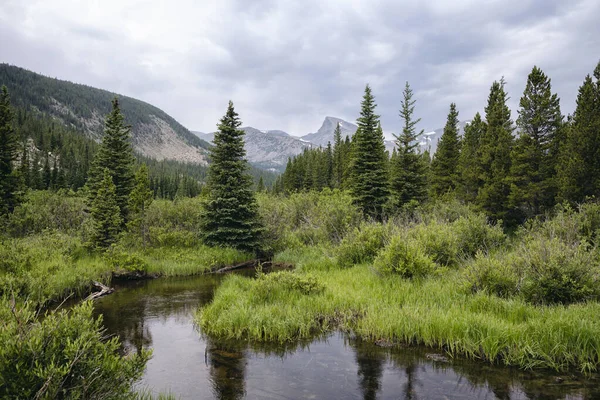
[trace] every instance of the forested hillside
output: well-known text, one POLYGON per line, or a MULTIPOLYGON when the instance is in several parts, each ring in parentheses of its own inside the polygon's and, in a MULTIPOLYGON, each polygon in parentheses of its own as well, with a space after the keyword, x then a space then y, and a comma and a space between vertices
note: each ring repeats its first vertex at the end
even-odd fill
POLYGON ((207 150, 210 145, 192 133, 163 111, 143 101, 87 86, 44 76, 15 66, 0 63, 0 85, 6 85, 11 95, 12 103, 15 107, 40 111, 95 140, 100 139, 104 125, 104 117, 110 109, 110 102, 117 95, 127 122, 132 127, 132 137, 134 149, 143 155, 160 160, 169 159, 207 165, 207 150))

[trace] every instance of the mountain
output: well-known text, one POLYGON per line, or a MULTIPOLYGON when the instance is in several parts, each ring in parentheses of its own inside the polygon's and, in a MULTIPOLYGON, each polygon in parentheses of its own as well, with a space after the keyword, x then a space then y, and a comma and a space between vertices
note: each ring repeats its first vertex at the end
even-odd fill
MULTIPOLYGON (((437 149, 438 142, 440 140, 444 130, 443 127, 423 134, 420 139, 420 146, 422 151, 429 149, 431 154, 433 155, 437 149)), ((464 129, 467 124, 471 122, 469 119, 464 121, 459 121, 458 128, 459 126, 459 136, 462 136, 464 133, 464 129)))
POLYGON ((308 134, 301 137, 302 140, 309 142, 317 146, 326 147, 328 142, 333 144, 334 132, 339 122, 343 140, 347 136, 352 136, 357 130, 357 125, 335 117, 327 116, 317 132, 308 134))
POLYGON ((117 95, 126 122, 132 126, 132 140, 135 150, 144 156, 158 160, 174 160, 206 165, 209 144, 192 133, 163 111, 143 101, 87 86, 44 76, 15 66, 0 63, 0 85, 7 85, 14 106, 38 111, 82 132, 96 141, 100 140, 104 126, 104 118, 110 112, 112 99, 117 95))
MULTIPOLYGON (((299 154, 306 148, 310 148, 311 144, 307 143, 280 130, 273 130, 265 131, 250 127, 243 127, 241 128, 245 133, 245 145, 248 161, 256 167, 272 171, 283 172, 287 164, 288 158, 293 157, 299 154)), ((191 131, 204 140, 211 142, 214 138, 214 133, 206 133, 191 131)))

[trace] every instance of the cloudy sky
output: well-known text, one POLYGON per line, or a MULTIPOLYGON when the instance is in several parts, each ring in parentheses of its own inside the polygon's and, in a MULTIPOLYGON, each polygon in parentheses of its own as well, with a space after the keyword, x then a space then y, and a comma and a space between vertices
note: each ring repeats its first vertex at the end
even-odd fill
POLYGON ((191 130, 212 131, 231 98, 244 123, 262 129, 282 129, 297 136, 317 130, 326 114, 355 121, 365 83, 372 85, 386 134, 400 130, 398 114, 404 82, 409 81, 417 98, 416 116, 422 117, 421 129, 429 130, 443 126, 450 102, 456 102, 462 119, 468 119, 483 109, 491 82, 505 76, 514 116, 529 72, 537 64, 551 77, 565 114, 573 111, 578 86, 600 59, 600 0, 295 0, 25 0, 0 0, 0 60, 50 76, 94 86, 138 98, 160 107, 191 130))

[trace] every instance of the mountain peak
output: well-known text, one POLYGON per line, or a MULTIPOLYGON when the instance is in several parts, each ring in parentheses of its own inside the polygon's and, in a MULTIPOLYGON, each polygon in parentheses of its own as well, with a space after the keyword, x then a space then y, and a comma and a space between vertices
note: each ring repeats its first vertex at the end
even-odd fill
POLYGON ((327 142, 333 143, 334 137, 334 132, 338 124, 341 126, 342 137, 351 136, 356 132, 357 126, 354 124, 337 117, 326 116, 321 126, 317 132, 308 134, 301 137, 301 139, 312 143, 318 146, 327 146, 327 142))

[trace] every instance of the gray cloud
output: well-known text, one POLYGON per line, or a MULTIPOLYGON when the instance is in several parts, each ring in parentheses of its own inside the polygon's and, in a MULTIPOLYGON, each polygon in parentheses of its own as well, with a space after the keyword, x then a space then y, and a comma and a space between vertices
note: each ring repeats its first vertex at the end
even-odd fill
POLYGON ((469 119, 484 108, 491 82, 505 76, 515 120, 518 101, 532 66, 539 65, 553 80, 554 90, 561 96, 563 112, 572 112, 578 87, 587 73, 591 73, 600 56, 600 27, 595 19, 600 13, 600 3, 596 0, 491 0, 418 1, 366 0, 245 1, 241 0, 196 2, 192 0, 169 2, 142 0, 123 2, 108 0, 96 4, 63 0, 4 1, 0 6, 0 61, 12 63, 44 74, 104 88, 147 101, 162 108, 191 129, 212 131, 230 99, 234 101, 244 123, 264 129, 282 129, 298 136, 316 130, 326 114, 356 120, 362 93, 366 82, 373 87, 385 132, 397 132, 401 124, 397 115, 405 80, 411 82, 417 101, 416 115, 422 118, 421 127, 427 130, 443 126, 450 101, 457 103, 462 119, 469 119))

